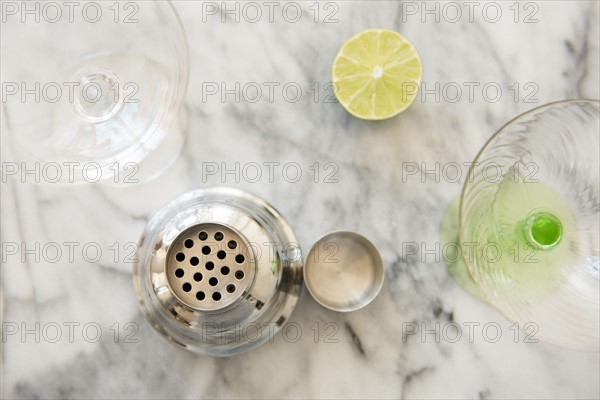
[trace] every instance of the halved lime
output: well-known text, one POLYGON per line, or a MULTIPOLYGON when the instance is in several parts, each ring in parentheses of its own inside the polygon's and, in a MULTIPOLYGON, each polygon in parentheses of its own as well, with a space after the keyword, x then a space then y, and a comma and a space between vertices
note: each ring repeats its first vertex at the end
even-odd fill
POLYGON ((408 108, 415 100, 422 75, 422 66, 420 58, 413 44, 398 32, 386 29, 370 29, 360 33, 346 41, 339 51, 334 61, 332 69, 332 79, 339 102, 349 113, 361 119, 374 120, 381 120, 393 117, 408 108))

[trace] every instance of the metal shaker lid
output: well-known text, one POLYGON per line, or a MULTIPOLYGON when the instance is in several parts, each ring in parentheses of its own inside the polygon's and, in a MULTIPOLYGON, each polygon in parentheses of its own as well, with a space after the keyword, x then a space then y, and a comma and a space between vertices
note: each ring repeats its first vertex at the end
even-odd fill
POLYGON ((384 272, 382 259, 376 247, 366 238, 356 233, 348 231, 336 231, 328 234, 318 240, 309 252, 305 262, 304 271, 304 279, 309 292, 316 301, 327 308, 336 311, 345 312, 357 310, 369 304, 378 294, 384 281, 384 272))

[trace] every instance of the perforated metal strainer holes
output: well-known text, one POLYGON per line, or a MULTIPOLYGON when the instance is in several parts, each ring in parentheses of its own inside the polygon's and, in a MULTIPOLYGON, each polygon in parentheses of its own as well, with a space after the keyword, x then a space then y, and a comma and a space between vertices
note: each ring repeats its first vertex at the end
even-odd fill
POLYGON ((192 308, 204 310, 215 310, 228 306, 241 296, 251 280, 251 265, 248 259, 250 248, 243 237, 228 227, 216 224, 201 224, 182 232, 175 240, 169 249, 167 265, 167 279, 172 292, 181 300, 192 308))

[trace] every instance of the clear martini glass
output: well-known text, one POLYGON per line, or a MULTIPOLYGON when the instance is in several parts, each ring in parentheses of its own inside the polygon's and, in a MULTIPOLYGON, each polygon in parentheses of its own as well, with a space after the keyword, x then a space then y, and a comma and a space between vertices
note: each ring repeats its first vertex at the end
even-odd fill
POLYGON ((570 100, 548 104, 522 114, 505 125, 486 143, 472 164, 459 201, 450 206, 442 226, 442 241, 446 243, 456 242, 460 250, 446 257, 446 262, 453 277, 469 292, 493 305, 511 320, 543 340, 573 349, 598 350, 600 338, 599 216, 600 212, 599 191, 600 101, 570 100))
POLYGON ((187 39, 179 17, 171 3, 166 1, 121 2, 65 2, 37 1, 3 3, 1 46, 2 114, 2 150, 3 166, 10 168, 10 174, 39 183, 123 182, 128 176, 132 182, 151 179, 167 168, 180 152, 183 144, 183 135, 173 127, 187 87, 189 70, 187 39), (23 171, 34 171, 29 175, 23 175, 23 171))

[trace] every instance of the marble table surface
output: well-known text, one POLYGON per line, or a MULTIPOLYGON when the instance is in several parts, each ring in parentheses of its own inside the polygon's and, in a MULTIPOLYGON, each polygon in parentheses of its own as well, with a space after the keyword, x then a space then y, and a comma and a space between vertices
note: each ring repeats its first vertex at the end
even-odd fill
POLYGON ((451 279, 437 249, 441 219, 448 204, 459 194, 466 167, 460 180, 445 179, 444 166, 471 161, 486 139, 511 118, 540 104, 568 98, 599 98, 599 3, 595 1, 470 2, 472 3, 361 1, 276 3, 271 21, 266 2, 253 3, 263 12, 260 18, 242 3, 174 2, 189 36, 191 73, 182 116, 187 143, 178 161, 156 180, 125 187, 33 185, 9 178, 2 186, 2 242, 42 248, 49 243, 96 243, 103 251, 98 260, 84 260, 78 251, 72 261, 65 255, 56 262, 2 255, 2 324, 3 328, 1 390, 3 398, 572 398, 599 398, 599 354, 564 349, 544 342, 530 343, 494 308, 470 296, 451 279), (299 333, 278 334, 272 342, 236 357, 220 359, 204 357, 176 348, 157 335, 142 316, 133 291, 131 251, 151 214, 178 195, 194 188, 230 186, 251 191, 275 205, 293 227, 305 251, 326 232, 343 229, 359 231, 379 247, 385 266, 385 282, 379 296, 367 308, 351 313, 335 313, 320 306, 304 290, 290 321, 299 333), (399 29, 416 45, 424 63, 423 90, 411 108, 396 118, 376 123, 355 119, 329 98, 330 65, 340 45, 351 35, 371 27, 399 29), (206 95, 206 83, 261 87, 264 95, 257 103, 233 96, 206 95), (259 164, 263 176, 257 181, 243 173, 245 166, 259 164), (270 179, 266 164, 279 163, 270 179), (455 341, 455 325, 462 327, 462 336, 455 341), (416 165, 420 172, 408 175, 408 167, 416 165), (208 174, 207 166, 217 166, 219 173, 208 174), (224 6, 235 11, 221 19, 224 6), (240 173, 223 173, 239 164, 240 173), (276 82, 271 100, 267 84, 276 82), (57 326, 62 336, 54 344, 57 326), (291 91, 301 87, 300 97, 291 91), (303 13, 295 23, 297 9, 303 13), (418 252, 408 250, 415 243, 418 252))

